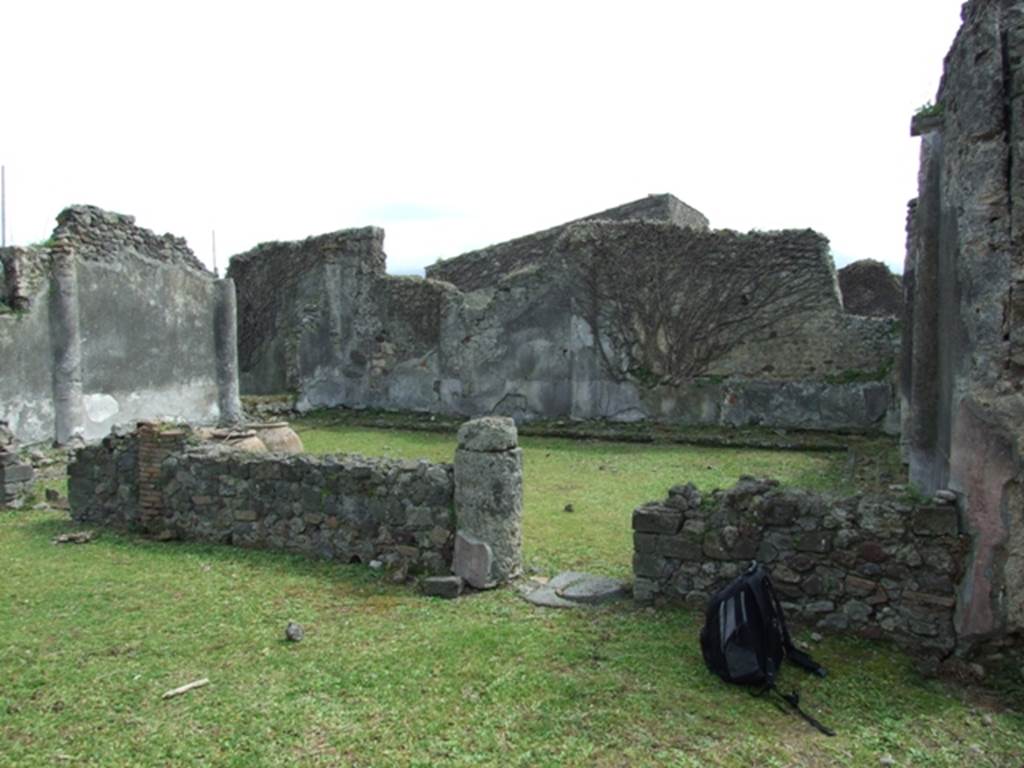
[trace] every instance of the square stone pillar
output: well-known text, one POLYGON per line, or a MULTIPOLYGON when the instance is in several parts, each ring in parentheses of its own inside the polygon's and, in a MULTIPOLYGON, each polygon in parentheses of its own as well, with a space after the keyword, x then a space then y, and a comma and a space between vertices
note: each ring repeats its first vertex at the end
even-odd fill
POLYGON ((455 489, 456 537, 453 571, 474 588, 489 588, 516 578, 522 570, 522 450, 518 447, 516 423, 508 417, 486 417, 465 423, 459 430, 454 466, 455 489))

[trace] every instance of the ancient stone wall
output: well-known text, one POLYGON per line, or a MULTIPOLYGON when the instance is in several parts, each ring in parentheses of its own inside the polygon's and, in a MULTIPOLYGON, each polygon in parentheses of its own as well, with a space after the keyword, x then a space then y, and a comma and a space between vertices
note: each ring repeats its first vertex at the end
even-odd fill
POLYGON ((304 406, 345 404, 386 407, 398 401, 411 408, 428 409, 436 397, 437 363, 442 305, 451 288, 435 281, 387 276, 384 272, 383 231, 373 227, 339 232, 294 243, 269 243, 232 259, 227 275, 238 284, 239 355, 242 389, 249 393, 300 392, 304 406))
POLYGON ((505 276, 547 259, 556 243, 568 227, 581 222, 597 220, 608 221, 629 221, 634 220, 661 221, 698 230, 706 230, 709 222, 704 215, 671 195, 653 195, 545 230, 438 262, 426 268, 426 273, 429 278, 452 283, 465 292, 493 286, 505 276))
POLYGON ((515 425, 510 419, 486 418, 463 424, 454 465, 340 455, 320 457, 275 453, 251 453, 219 443, 202 443, 190 429, 167 424, 141 423, 135 432, 116 431, 99 443, 78 449, 68 469, 70 514, 77 521, 141 532, 163 539, 201 540, 246 547, 291 551, 344 562, 378 562, 404 577, 410 573, 445 574, 452 570, 474 587, 489 589, 521 574, 522 466, 515 425))
POLYGON ((79 522, 105 525, 159 536, 296 552, 346 562, 379 560, 393 566, 429 573, 446 573, 451 561, 454 531, 452 465, 365 458, 354 454, 319 458, 305 455, 255 454, 207 444, 183 447, 183 432, 146 429, 131 435, 109 436, 100 443, 80 449, 69 467, 69 499, 73 518, 79 522))
POLYGON ((346 277, 350 283, 360 276, 384 276, 383 232, 375 227, 331 233, 297 242, 267 242, 232 258, 226 275, 237 285, 239 363, 243 391, 253 393, 275 393, 298 390, 303 371, 302 334, 307 327, 324 325, 324 317, 336 319, 334 333, 341 336, 346 330, 338 326, 341 313, 347 311, 340 303, 342 298, 352 301, 358 295, 353 293, 354 285, 340 286, 339 281, 346 277))
POLYGON ((903 291, 901 278, 890 271, 887 265, 882 262, 870 259, 864 259, 852 263, 839 270, 838 279, 844 308, 849 314, 874 317, 899 317, 903 310, 903 291))
POLYGON ((959 494, 964 528, 971 536, 971 549, 958 597, 957 630, 962 637, 982 641, 1024 631, 1024 464, 1021 458, 1021 437, 1024 433, 1024 314, 1021 298, 1024 294, 1024 160, 1020 140, 1024 126, 1024 3, 1018 0, 972 0, 963 6, 963 25, 948 55, 936 102, 940 114, 914 118, 911 132, 922 137, 918 197, 910 207, 906 268, 908 304, 903 343, 902 398, 905 404, 903 438, 912 481, 925 492, 947 487, 959 494))
POLYGON ((627 338, 609 339, 615 343, 613 367, 643 366, 653 376, 675 383, 699 375, 776 380, 819 380, 851 374, 869 375, 891 367, 894 348, 891 322, 854 319, 843 313, 827 239, 810 230, 742 234, 730 231, 698 231, 659 223, 638 221, 621 223, 593 222, 571 226, 558 247, 564 272, 574 289, 575 312, 606 336, 630 334, 627 338))
POLYGON ((742 477, 737 486, 704 499, 692 484, 673 487, 664 501, 645 504, 633 513, 635 599, 642 602, 685 602, 703 609, 709 597, 743 571, 755 558, 768 566, 788 618, 824 630, 848 630, 873 638, 889 637, 906 646, 944 654, 956 646, 953 618, 956 601, 954 590, 963 565, 956 506, 917 505, 892 496, 860 496, 833 498, 779 486, 773 481, 742 477))
POLYGON ((202 423, 238 417, 236 349, 234 343, 219 344, 219 335, 232 336, 234 323, 233 286, 208 274, 181 239, 169 235, 159 236, 135 226, 133 218, 87 206, 76 206, 62 211, 52 237, 41 247, 0 249, 5 274, 6 310, 0 311, 0 359, 4 359, 4 376, 0 377, 0 414, 22 442, 101 437, 114 425, 151 417, 173 417, 202 423))
POLYGON ((384 276, 381 230, 354 230, 295 243, 263 246, 233 259, 229 274, 238 281, 242 385, 250 393, 295 390, 300 408, 337 405, 415 410, 474 416, 492 414, 530 418, 672 419, 690 423, 871 430, 895 429, 891 375, 894 352, 894 321, 851 316, 843 311, 826 239, 811 231, 742 234, 709 230, 702 215, 670 196, 664 194, 440 264, 428 271, 457 283, 384 276), (624 308, 617 316, 588 312, 588 296, 593 306, 624 308), (639 327, 647 336, 629 338, 639 327))

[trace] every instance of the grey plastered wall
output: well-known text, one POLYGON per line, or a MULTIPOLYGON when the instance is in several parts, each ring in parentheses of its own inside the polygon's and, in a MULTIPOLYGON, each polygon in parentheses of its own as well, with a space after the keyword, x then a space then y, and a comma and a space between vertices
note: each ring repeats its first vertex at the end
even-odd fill
MULTIPOLYGON (((5 289, 16 311, 0 313, 0 414, 21 442, 66 441, 75 434, 92 439, 105 435, 113 425, 144 419, 164 418, 211 424, 222 416, 218 398, 237 404, 237 367, 219 363, 236 352, 216 343, 215 311, 226 295, 222 284, 202 267, 182 239, 157 235, 134 225, 134 218, 88 206, 74 206, 60 213, 56 230, 44 248, 4 250, 2 256, 10 276, 5 289)), ((230 309, 226 316, 234 323, 234 312, 230 309)))
POLYGON ((219 419, 214 324, 217 282, 207 275, 138 257, 126 262, 78 262, 80 321, 83 336, 82 356, 84 431, 87 438, 103 436, 115 424, 131 423, 143 419, 179 419, 191 422, 212 423, 219 419))
POLYGON ((574 367, 571 306, 565 287, 542 269, 526 268, 504 278, 496 287, 451 296, 445 308, 441 338, 441 410, 462 415, 494 414, 526 419, 538 416, 568 416, 573 410, 573 377, 574 367))
MULTIPOLYGON (((34 301, 21 310, 14 310, 11 303, 4 302, 6 311, 0 313, 0 420, 7 422, 17 438, 23 442, 36 442, 52 439, 54 432, 54 411, 52 398, 53 376, 53 362, 49 307, 50 284, 47 280, 40 285, 34 301)), ((14 260, 44 260, 44 254, 26 249, 9 248, 0 251, 0 257, 13 276, 14 270, 12 264, 14 260)), ((14 289, 13 281, 6 284, 9 299, 14 289)))

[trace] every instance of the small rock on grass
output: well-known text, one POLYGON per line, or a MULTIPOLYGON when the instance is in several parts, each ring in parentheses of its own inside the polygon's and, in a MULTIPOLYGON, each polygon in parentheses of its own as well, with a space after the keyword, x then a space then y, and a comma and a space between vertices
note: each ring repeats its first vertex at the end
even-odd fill
POLYGON ((463 580, 457 576, 441 576, 437 577, 429 577, 423 580, 422 587, 423 594, 448 599, 452 599, 457 597, 461 594, 463 587, 463 580))
POLYGON ((64 543, 81 544, 88 543, 94 539, 95 535, 93 531, 82 531, 76 532, 61 534, 56 537, 52 540, 54 544, 66 544, 64 543))
POLYGON ((300 624, 293 622, 289 622, 286 627, 285 632, 285 637, 288 642, 299 642, 303 640, 304 636, 304 629, 300 624))

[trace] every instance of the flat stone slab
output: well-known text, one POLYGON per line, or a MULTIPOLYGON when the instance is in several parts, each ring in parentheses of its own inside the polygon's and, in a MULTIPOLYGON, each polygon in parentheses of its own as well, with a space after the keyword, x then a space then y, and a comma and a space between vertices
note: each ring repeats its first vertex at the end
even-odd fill
POLYGON ((612 578, 582 574, 580 578, 572 581, 563 588, 556 588, 556 592, 561 598, 575 602, 590 604, 600 604, 623 598, 628 597, 628 586, 623 582, 612 578))
POLYGON ((579 604, 558 597, 555 590, 548 585, 542 585, 534 588, 527 587, 521 592, 521 596, 528 602, 537 606, 553 608, 569 608, 578 607, 579 604))
POLYGON ((545 607, 566 608, 577 607, 581 605, 597 605, 629 597, 629 591, 626 583, 615 579, 578 572, 564 572, 557 575, 545 584, 523 589, 522 596, 532 604, 545 607))

